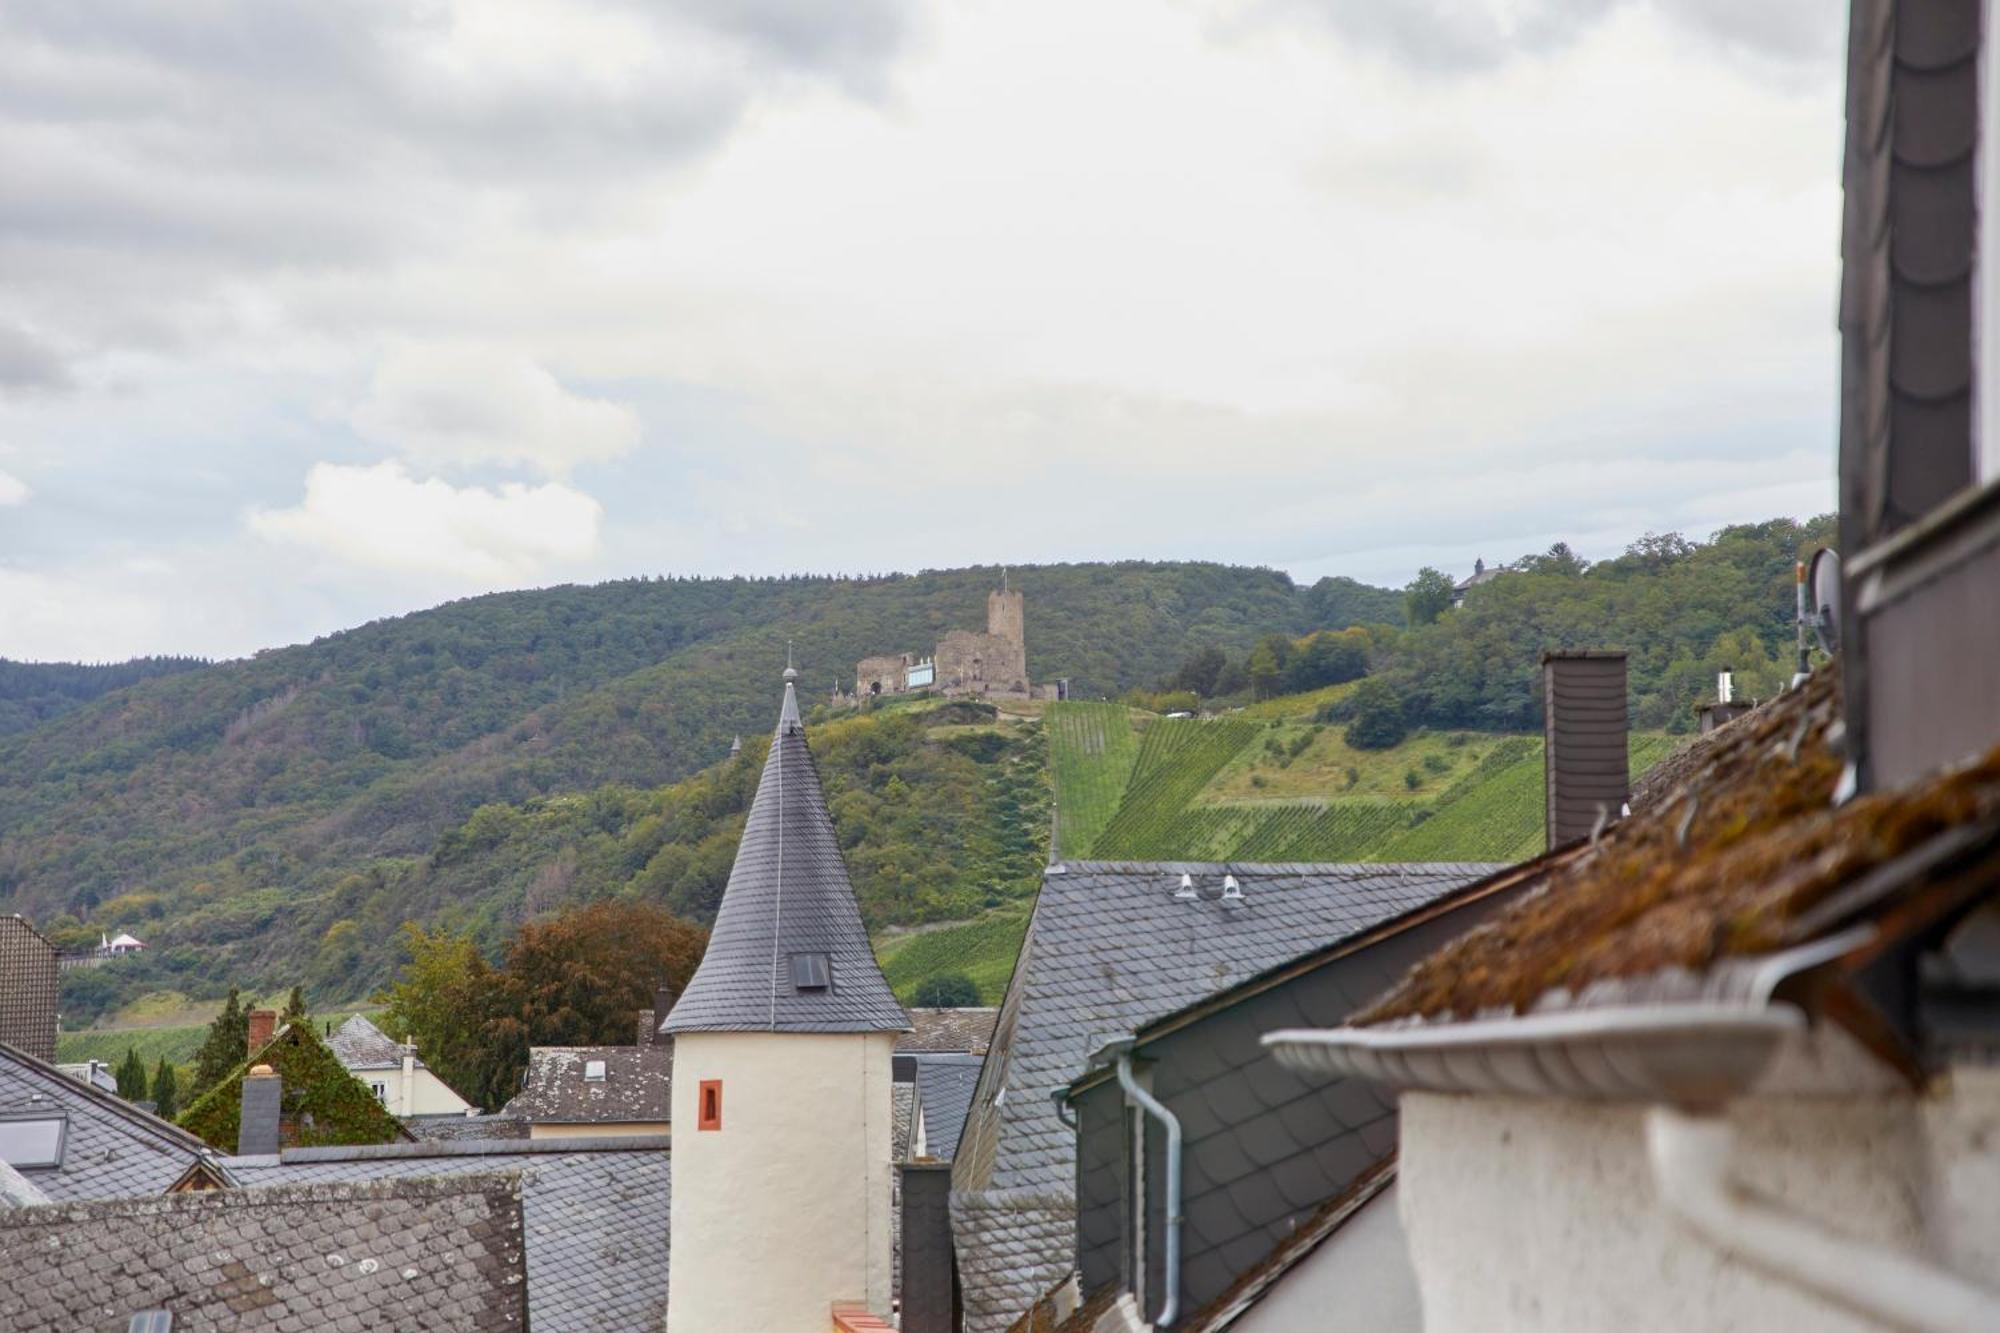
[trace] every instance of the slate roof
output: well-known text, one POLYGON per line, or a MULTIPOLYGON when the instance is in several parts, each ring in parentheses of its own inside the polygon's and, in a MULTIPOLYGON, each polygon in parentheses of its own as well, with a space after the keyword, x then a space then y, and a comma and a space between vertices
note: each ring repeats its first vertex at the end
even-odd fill
POLYGON ((968 1007, 964 1008, 912 1008, 907 1010, 913 1029, 898 1039, 895 1049, 897 1055, 928 1052, 944 1052, 982 1054, 988 1049, 999 1010, 993 1007, 968 1007))
POLYGON ((385 1034, 363 1015, 355 1014, 331 1034, 326 1043, 343 1065, 351 1070, 401 1069, 402 1046, 385 1034))
POLYGON ((532 1122, 583 1124, 631 1122, 665 1122, 670 1119, 671 1047, 593 1046, 589 1047, 531 1047, 522 1090, 506 1103, 499 1115, 532 1122), (603 1060, 606 1074, 602 1081, 584 1078, 588 1063, 603 1060))
POLYGON ((781 715, 702 963, 663 1025, 664 1032, 751 1030, 798 1032, 909 1031, 911 1025, 874 958, 840 851, 798 710, 792 672, 788 669, 781 715), (815 990, 793 985, 795 956, 822 954, 830 966, 830 986, 815 990))
POLYGON ((923 1123, 926 1153, 929 1157, 947 1161, 953 1159, 983 1062, 981 1055, 926 1054, 916 1057, 915 1102, 923 1123))
POLYGON ((1066 1271, 1073 1256, 1075 1136, 1056 1117, 1048 1093, 1079 1075, 1096 1045, 1270 968, 1412 910, 1500 868, 1476 863, 1254 865, 1077 861, 1047 870, 956 1152, 953 1205, 968 1333, 1001 1330, 1066 1271), (1224 874, 1235 874, 1244 894, 1243 906, 1230 908, 1213 899, 1224 874), (1203 896, 1190 903, 1172 898, 1183 872, 1194 876, 1203 896))
POLYGON ((0 1041, 42 1060, 54 1061, 57 1030, 58 961, 55 947, 18 914, 0 915, 0 1041))
POLYGON ((521 1181, 530 1317, 535 1333, 620 1333, 660 1329, 665 1316, 669 1262, 670 1158, 665 1135, 502 1142, 433 1143, 286 1150, 280 1157, 238 1157, 225 1160, 233 1175, 247 1183, 387 1180, 519 1172, 521 1181))
POLYGON ((403 1117, 403 1125, 415 1140, 422 1142, 447 1142, 513 1140, 526 1140, 531 1133, 528 1121, 498 1115, 471 1115, 435 1114, 403 1117))
POLYGON ((180 1329, 334 1329, 497 1330, 525 1328, 521 1204, 518 1181, 482 1174, 453 1181, 409 1180, 202 1192, 20 1209, 0 1216, 0 1328, 123 1330, 136 1313, 167 1309, 180 1329))
POLYGON ((63 1163, 59 1168, 31 1170, 23 1174, 55 1203, 163 1192, 196 1162, 213 1156, 203 1140, 94 1086, 69 1077, 51 1065, 0 1044, 0 1115, 46 1108, 59 1109, 69 1116, 63 1163))

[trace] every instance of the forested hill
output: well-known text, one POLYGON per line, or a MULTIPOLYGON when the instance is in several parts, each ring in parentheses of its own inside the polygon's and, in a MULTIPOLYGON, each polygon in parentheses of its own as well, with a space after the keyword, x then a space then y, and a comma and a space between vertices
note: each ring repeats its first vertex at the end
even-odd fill
POLYGON ((111 664, 41 663, 0 660, 0 736, 25 731, 74 710, 95 699, 150 678, 198 669, 209 664, 198 658, 152 657, 111 664))
MULTIPOLYGON (((691 774, 723 756, 732 736, 769 730, 787 641, 793 641, 807 699, 829 690, 867 653, 927 648, 949 627, 983 628, 985 597, 1000 571, 974 568, 878 579, 644 580, 486 596, 372 624, 311 643, 139 682, 0 742, 0 907, 46 921, 141 892, 175 903, 196 894, 216 916, 265 889, 309 895, 371 857, 423 854, 479 806, 620 783, 649 788, 691 774)), ((1081 694, 1112 694, 1171 672, 1195 645, 1214 642, 1239 651, 1270 630, 1297 633, 1399 608, 1401 596, 1339 580, 1303 589, 1275 571, 1197 564, 1127 563, 1016 568, 1010 577, 1026 594, 1029 667, 1038 680, 1067 675, 1081 694)))

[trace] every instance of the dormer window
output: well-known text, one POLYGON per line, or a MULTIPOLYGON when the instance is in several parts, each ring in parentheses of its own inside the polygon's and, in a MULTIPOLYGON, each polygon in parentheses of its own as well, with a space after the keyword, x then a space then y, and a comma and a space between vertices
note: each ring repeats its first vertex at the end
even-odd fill
POLYGON ((606 1061, 599 1059, 591 1059, 585 1061, 583 1077, 585 1081, 594 1082, 601 1082, 606 1080, 606 1061))
POLYGON ((830 965, 829 954, 822 952, 791 954, 791 978, 796 991, 803 992, 823 992, 830 989, 830 965))

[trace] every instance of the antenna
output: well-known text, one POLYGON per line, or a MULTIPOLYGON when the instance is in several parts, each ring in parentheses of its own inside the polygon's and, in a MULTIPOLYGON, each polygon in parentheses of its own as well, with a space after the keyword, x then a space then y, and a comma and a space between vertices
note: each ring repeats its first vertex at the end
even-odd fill
POLYGON ((1797 688, 1810 677, 1810 665, 1807 638, 1807 628, 1809 619, 1807 563, 1798 560, 1795 564, 1795 595, 1796 601, 1795 626, 1796 664, 1790 687, 1797 688))
POLYGON ((788 681, 796 680, 798 676, 793 660, 793 641, 788 637, 787 644, 787 665, 783 678, 788 681))
POLYGON ((1837 654, 1839 645, 1841 594, 1841 578, 1840 557, 1832 548, 1821 548, 1812 555, 1805 582, 1811 597, 1811 628, 1822 649, 1830 655, 1837 654))

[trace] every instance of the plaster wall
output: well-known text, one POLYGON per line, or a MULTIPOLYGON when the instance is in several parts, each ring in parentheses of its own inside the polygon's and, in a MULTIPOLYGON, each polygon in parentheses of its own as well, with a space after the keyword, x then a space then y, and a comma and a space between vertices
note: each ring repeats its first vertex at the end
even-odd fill
POLYGON ((388 1108, 397 1117, 442 1114, 464 1114, 471 1105, 426 1067, 369 1076, 371 1080, 386 1078, 390 1092, 388 1108))
POLYGON ((894 1033, 814 1034, 688 1032, 677 1035, 671 1118, 676 1126, 670 1224, 673 1243, 667 1333, 711 1333, 719 1329, 755 1329, 765 1333, 825 1333, 834 1301, 852 1301, 886 1314, 891 1301, 891 1098, 894 1033), (699 1130, 698 1102, 702 1082, 722 1081, 721 1129, 699 1130))
MULTIPOLYGON (((1842 1333, 1885 1328, 1724 1255, 1670 1218, 1654 1190, 1643 1136, 1643 1108, 1522 1099, 1409 1093, 1402 1098, 1401 1209, 1428 1333, 1519 1330, 1761 1330, 1795 1327, 1842 1333)), ((1990 1286, 2000 1256, 2000 1075, 1967 1070, 1927 1098, 1894 1093, 1836 1098, 1763 1098, 1738 1104, 1730 1113, 1739 1134, 1733 1170, 1735 1179, 1788 1210, 1856 1240, 1918 1253, 1990 1286)))
POLYGON ((529 1139, 594 1138, 623 1137, 637 1135, 667 1135, 670 1131, 669 1121, 653 1121, 573 1123, 557 1122, 535 1122, 530 1125, 529 1139))
POLYGON ((1391 1185, 1345 1222, 1265 1294, 1262 1299, 1230 1327, 1233 1333, 1299 1333, 1330 1328, 1368 1330, 1372 1333, 1423 1333, 1422 1310, 1398 1214, 1395 1185, 1391 1185))

